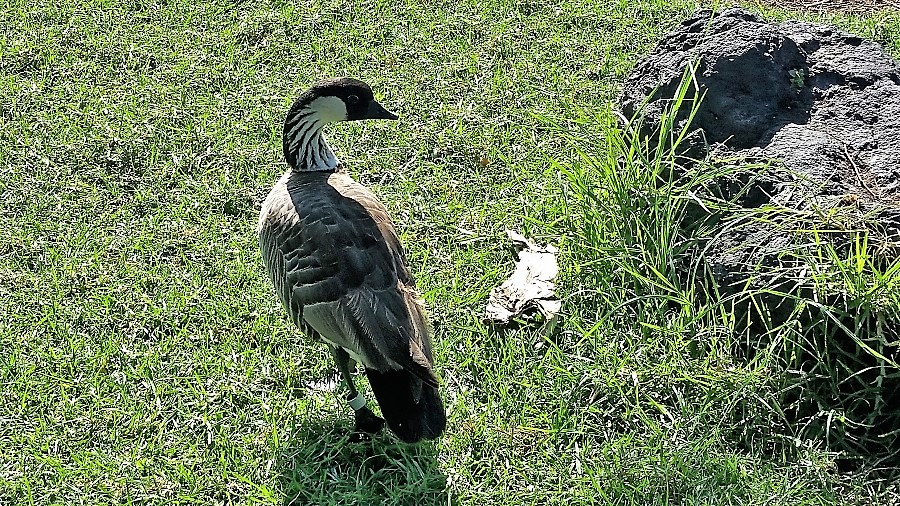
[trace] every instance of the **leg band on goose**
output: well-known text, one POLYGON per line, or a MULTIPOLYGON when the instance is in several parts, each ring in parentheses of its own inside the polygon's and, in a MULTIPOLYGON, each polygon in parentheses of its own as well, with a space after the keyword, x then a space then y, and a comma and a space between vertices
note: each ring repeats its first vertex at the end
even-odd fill
POLYGON ((355 398, 348 400, 349 405, 354 411, 358 411, 366 405, 366 399, 360 391, 355 398))

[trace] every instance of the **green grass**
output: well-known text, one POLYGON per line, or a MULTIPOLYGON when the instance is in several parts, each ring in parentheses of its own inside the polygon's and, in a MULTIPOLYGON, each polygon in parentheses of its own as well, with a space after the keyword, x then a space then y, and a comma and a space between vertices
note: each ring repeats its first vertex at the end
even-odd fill
MULTIPOLYGON (((67 0, 58 2, 12 0, 0 10, 0 266, 0 505, 123 504, 828 504, 888 498, 875 481, 835 474, 832 455, 813 440, 796 440, 796 451, 775 452, 771 440, 791 438, 777 425, 764 432, 767 401, 775 397, 769 369, 733 358, 727 316, 714 314, 667 278, 679 239, 669 226, 679 210, 665 207, 670 194, 642 194, 651 180, 638 163, 623 177, 610 171, 625 148, 607 112, 625 75, 656 40, 696 6, 693 1, 517 2, 348 3, 67 0), (352 418, 342 401, 319 385, 333 373, 325 348, 307 341, 291 327, 263 273, 254 232, 259 203, 281 171, 280 125, 288 105, 313 79, 347 74, 369 81, 381 101, 401 115, 402 122, 339 125, 326 133, 353 174, 381 197, 396 220, 436 327, 436 357, 451 421, 439 442, 409 448, 385 436, 358 446, 346 441, 352 418), (565 318, 557 334, 485 328, 479 321, 486 295, 512 271, 513 254, 504 243, 505 227, 560 245, 565 318), (589 190, 616 184, 622 217, 585 213, 589 190), (634 248, 655 244, 649 256, 634 248), (660 272, 647 278, 646 264, 660 272)), ((881 13, 867 18, 835 17, 830 20, 900 53, 900 17, 881 13)))

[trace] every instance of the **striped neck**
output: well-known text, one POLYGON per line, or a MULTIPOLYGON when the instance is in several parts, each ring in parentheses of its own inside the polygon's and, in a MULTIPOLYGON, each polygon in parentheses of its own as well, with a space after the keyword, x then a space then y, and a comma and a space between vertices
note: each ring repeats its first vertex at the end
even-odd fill
POLYGON ((320 130, 326 123, 319 112, 304 109, 286 122, 284 130, 283 143, 284 155, 287 162, 295 171, 335 171, 341 164, 326 141, 320 130))

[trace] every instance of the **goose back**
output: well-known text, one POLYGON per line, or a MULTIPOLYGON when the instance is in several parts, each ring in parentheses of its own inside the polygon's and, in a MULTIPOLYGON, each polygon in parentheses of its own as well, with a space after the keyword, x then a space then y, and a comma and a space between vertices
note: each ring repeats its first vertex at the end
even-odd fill
POLYGON ((404 251, 387 212, 372 193, 343 172, 288 170, 277 183, 264 202, 260 215, 258 231, 263 260, 280 299, 299 328, 311 328, 332 344, 344 348, 367 368, 382 372, 404 369, 428 385, 436 387, 437 381, 432 371, 432 355, 429 324, 415 292, 415 284, 407 266, 404 251))

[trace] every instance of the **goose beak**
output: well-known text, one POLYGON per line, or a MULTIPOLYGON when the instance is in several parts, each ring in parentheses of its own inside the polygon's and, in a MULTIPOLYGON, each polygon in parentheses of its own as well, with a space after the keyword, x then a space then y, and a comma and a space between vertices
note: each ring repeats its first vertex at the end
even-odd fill
POLYGON ((368 109, 364 119, 378 119, 397 120, 399 116, 387 110, 379 103, 373 99, 370 101, 368 109))

